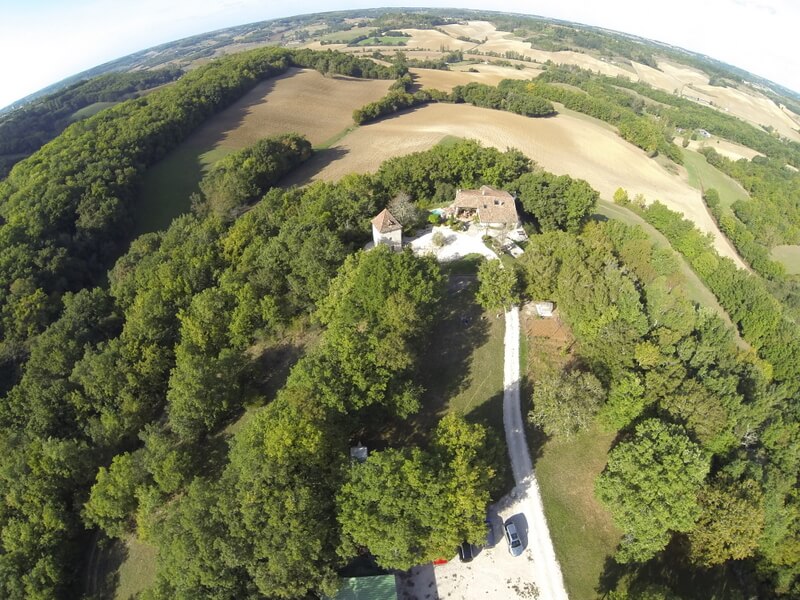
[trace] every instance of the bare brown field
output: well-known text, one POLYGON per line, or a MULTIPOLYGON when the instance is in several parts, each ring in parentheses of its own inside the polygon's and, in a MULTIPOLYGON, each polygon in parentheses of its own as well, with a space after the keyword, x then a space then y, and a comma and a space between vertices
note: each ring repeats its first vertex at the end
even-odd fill
POLYGON ((453 37, 465 36, 476 40, 493 39, 500 39, 511 36, 511 33, 497 30, 492 23, 485 21, 470 21, 465 24, 456 24, 446 25, 439 28, 440 29, 453 37))
MULTIPOLYGON (((712 137, 712 138, 700 140, 690 140, 688 147, 689 149, 697 151, 705 147, 711 147, 720 154, 735 161, 743 158, 751 161, 756 156, 763 156, 762 154, 748 147, 720 138, 712 137)), ((677 144, 682 138, 676 138, 677 144)))
POLYGON ((334 181, 351 172, 374 172, 385 159, 430 148, 447 136, 477 139, 485 145, 501 149, 518 148, 548 171, 585 179, 607 199, 611 199, 617 187, 625 188, 630 195, 643 194, 648 201, 658 199, 671 208, 679 211, 694 222, 704 231, 714 234, 716 250, 743 266, 731 245, 718 231, 703 203, 699 191, 689 185, 685 174, 673 175, 639 149, 620 138, 612 129, 587 117, 562 113, 553 118, 537 119, 465 105, 433 104, 358 128, 333 146, 329 157, 320 156, 298 171, 292 179, 292 184, 318 180, 334 181))
POLYGON ((634 73, 617 65, 603 61, 590 55, 572 51, 563 51, 553 52, 533 48, 530 43, 519 40, 499 39, 490 39, 478 48, 482 51, 490 51, 502 54, 509 51, 513 51, 540 63, 544 63, 549 60, 557 64, 577 65, 582 68, 597 72, 613 77, 620 75, 625 77, 634 78, 634 73))
POLYGON ((686 84, 708 84, 709 78, 707 74, 697 69, 684 65, 677 64, 662 60, 657 62, 658 68, 665 73, 686 84))
POLYGON ((404 29, 399 30, 408 34, 412 37, 406 41, 407 48, 417 48, 437 51, 443 48, 446 51, 465 50, 473 48, 477 45, 473 43, 456 39, 440 31, 434 30, 404 29))
POLYGON ((291 69, 288 73, 261 83, 242 98, 213 119, 194 136, 193 142, 205 147, 211 139, 215 148, 235 150, 251 145, 263 137, 286 132, 295 132, 306 136, 312 144, 319 144, 329 139, 352 123, 353 110, 386 94, 392 82, 384 80, 366 80, 342 77, 325 77, 316 71, 303 69, 291 69))
POLYGON ((409 70, 415 79, 415 83, 423 88, 436 89, 449 92, 456 86, 468 84, 472 82, 494 85, 505 79, 530 79, 536 77, 541 71, 537 69, 526 69, 520 70, 513 68, 482 64, 473 66, 478 72, 470 72, 466 70, 457 70, 447 71, 428 69, 419 69, 413 68, 409 70))

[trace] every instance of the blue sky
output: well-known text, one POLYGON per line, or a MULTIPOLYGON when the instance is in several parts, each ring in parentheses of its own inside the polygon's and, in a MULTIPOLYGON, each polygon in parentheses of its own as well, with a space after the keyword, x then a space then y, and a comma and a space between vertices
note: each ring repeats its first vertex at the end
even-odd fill
POLYGON ((800 21, 800 3, 795 0, 672 0, 668 2, 648 2, 644 0, 605 0, 601 2, 580 0, 541 1, 490 0, 422 1, 406 0, 369 2, 354 0, 337 3, 308 0, 277 2, 266 0, 0 0, 0 107, 68 76, 135 51, 190 35, 234 25, 284 16, 332 10, 381 6, 444 6, 487 9, 541 15, 605 27, 670 43, 717 58, 800 91, 800 55, 797 38, 800 21))

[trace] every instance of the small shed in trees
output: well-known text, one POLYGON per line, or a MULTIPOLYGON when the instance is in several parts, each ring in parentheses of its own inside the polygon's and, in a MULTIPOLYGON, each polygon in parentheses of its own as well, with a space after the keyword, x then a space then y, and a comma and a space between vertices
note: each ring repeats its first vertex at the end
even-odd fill
POLYGON ((554 306, 553 302, 545 301, 536 301, 534 305, 537 315, 544 318, 549 318, 553 316, 554 306))
POLYGON ((351 462, 357 462, 361 463, 366 461, 368 457, 368 448, 359 442, 357 446, 352 446, 350 449, 350 454, 351 462))
POLYGON ((373 242, 376 247, 380 244, 385 244, 389 246, 394 250, 399 250, 402 246, 402 226, 398 220, 390 213, 388 209, 383 209, 372 221, 373 242))
POLYGON ((397 600, 397 592, 395 576, 391 574, 374 576, 356 577, 342 579, 342 585, 338 592, 332 597, 322 596, 327 600, 397 600))

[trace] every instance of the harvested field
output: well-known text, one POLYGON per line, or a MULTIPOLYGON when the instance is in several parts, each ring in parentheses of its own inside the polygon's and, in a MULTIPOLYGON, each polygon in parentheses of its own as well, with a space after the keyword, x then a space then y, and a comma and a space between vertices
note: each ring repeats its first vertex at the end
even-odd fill
POLYGON ((572 51, 563 51, 553 52, 533 48, 530 43, 511 39, 490 39, 478 48, 482 51, 490 51, 502 54, 509 51, 515 52, 539 63, 544 63, 549 60, 557 64, 577 65, 582 68, 601 73, 612 77, 621 76, 635 79, 634 73, 620 66, 601 60, 590 55, 572 51))
POLYGON ((733 88, 697 84, 693 88, 704 93, 713 101, 715 106, 741 119, 758 126, 766 125, 774 128, 782 135, 794 141, 800 141, 800 134, 797 123, 769 98, 753 91, 733 88))
MULTIPOLYGON (((658 68, 666 74, 671 76, 685 84, 708 84, 709 78, 707 74, 697 69, 684 65, 677 64, 666 61, 657 61, 658 68)), ((674 91, 668 89, 665 91, 674 91)))
POLYGON ((402 32, 408 34, 412 37, 406 41, 407 48, 417 48, 438 51, 442 49, 446 51, 465 50, 473 48, 477 45, 469 42, 456 39, 440 31, 435 30, 401 29, 402 32))
POLYGON ((348 49, 352 50, 352 48, 348 47, 347 44, 341 43, 337 43, 321 44, 320 40, 316 40, 303 45, 302 47, 314 50, 321 51, 328 50, 347 51, 348 49))
POLYGON ((481 64, 472 66, 479 72, 470 72, 466 70, 460 70, 446 71, 430 69, 421 69, 413 68, 408 70, 414 76, 416 85, 422 88, 437 89, 448 92, 458 85, 464 85, 474 82, 490 85, 496 85, 504 79, 530 79, 535 77, 541 72, 537 69, 518 69, 493 65, 485 65, 481 64))
POLYGON ((215 148, 235 150, 251 145, 263 137, 291 131, 305 135, 313 145, 320 144, 351 124, 353 110, 386 94, 392 82, 384 80, 367 80, 344 77, 325 77, 315 70, 292 69, 286 74, 263 82, 233 105, 221 113, 194 135, 194 142, 203 145, 213 143, 215 148))
POLYGON ((453 24, 441 26, 439 29, 456 38, 460 36, 468 37, 473 39, 482 40, 485 38, 494 39, 510 36, 511 34, 507 32, 498 31, 494 25, 487 21, 470 21, 465 24, 453 24))
MULTIPOLYGON (((721 138, 714 137, 701 140, 690 140, 687 148, 696 151, 706 147, 710 147, 720 154, 735 161, 741 159, 751 160, 756 156, 763 156, 762 154, 748 147, 721 138)), ((677 137, 676 143, 680 142, 683 138, 677 137)))
POLYGON ((640 150, 622 139, 608 126, 588 117, 562 113, 553 118, 537 119, 465 105, 433 104, 358 128, 332 147, 327 155, 323 153, 298 170, 291 179, 295 184, 313 180, 336 180, 348 173, 375 171, 385 159, 430 148, 447 136, 477 139, 486 145, 501 149, 518 148, 548 171, 585 179, 606 199, 610 199, 618 187, 624 187, 631 196, 641 193, 650 201, 658 199, 671 208, 680 211, 705 231, 714 233, 716 250, 743 266, 731 245, 717 230, 701 199, 699 191, 691 187, 684 178, 670 173, 640 150))
POLYGON ((352 124, 352 110, 384 96, 392 82, 385 80, 365 80, 342 77, 325 77, 313 70, 291 69, 288 73, 262 82, 238 101, 214 117, 145 175, 136 216, 136 234, 165 228, 174 217, 188 211, 190 194, 195 191, 204 171, 212 164, 230 152, 246 147, 265 137, 282 133, 293 132, 305 135, 313 145, 322 144, 352 124))

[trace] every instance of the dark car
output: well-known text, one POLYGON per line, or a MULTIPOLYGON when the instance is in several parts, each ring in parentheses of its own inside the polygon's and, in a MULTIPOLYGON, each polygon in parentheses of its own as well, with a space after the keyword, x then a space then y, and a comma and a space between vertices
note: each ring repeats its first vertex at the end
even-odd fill
POLYGON ((474 551, 473 547, 470 543, 465 541, 460 544, 458 548, 458 552, 459 560, 464 563, 471 562, 474 557, 474 551))
POLYGON ((512 556, 518 556, 522 553, 523 549, 522 543, 519 537, 515 524, 509 521, 504 526, 506 539, 509 547, 509 551, 512 556))

